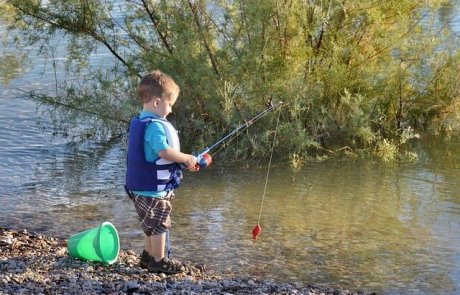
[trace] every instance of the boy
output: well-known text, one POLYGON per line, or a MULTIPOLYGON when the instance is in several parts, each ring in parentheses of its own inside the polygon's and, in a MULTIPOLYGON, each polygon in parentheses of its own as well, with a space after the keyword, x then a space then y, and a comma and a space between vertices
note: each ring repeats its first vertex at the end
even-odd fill
POLYGON ((170 114, 179 94, 179 88, 171 77, 159 71, 153 71, 142 78, 137 91, 143 104, 143 109, 138 117, 134 118, 131 122, 129 133, 128 155, 126 183, 126 191, 134 203, 137 212, 140 218, 142 228, 145 234, 145 242, 140 264, 142 268, 147 268, 149 272, 173 274, 185 271, 185 267, 179 262, 165 257, 166 232, 171 226, 170 213, 172 208, 170 203, 174 197, 173 189, 178 188, 182 174, 178 163, 184 163, 189 170, 195 171, 197 160, 195 156, 180 152, 179 142, 177 132, 165 118, 170 114))

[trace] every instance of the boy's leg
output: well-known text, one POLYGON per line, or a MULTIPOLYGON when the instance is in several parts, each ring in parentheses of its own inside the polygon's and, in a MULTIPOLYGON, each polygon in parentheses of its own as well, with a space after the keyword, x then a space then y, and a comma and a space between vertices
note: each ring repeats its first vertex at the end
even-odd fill
POLYGON ((168 259, 165 255, 166 232, 171 226, 170 213, 172 209, 171 202, 174 196, 160 199, 150 197, 146 197, 134 195, 132 198, 134 202, 136 210, 140 218, 142 228, 146 236, 144 242, 144 247, 145 249, 141 256, 141 267, 147 268, 151 272, 170 274, 182 272, 186 270, 184 266, 178 261, 168 259))
POLYGON ((151 236, 147 236, 147 234, 144 239, 144 251, 148 253, 151 257, 153 252, 152 245, 152 241, 151 236))
POLYGON ((161 237, 167 234, 159 234, 161 235, 144 236, 144 250, 141 256, 140 261, 140 267, 147 269, 151 259, 155 259, 157 262, 164 258, 165 254, 165 237, 161 237))
POLYGON ((146 250, 149 254, 149 255, 153 257, 157 262, 161 260, 165 257, 166 232, 158 235, 154 235, 146 237, 146 250))

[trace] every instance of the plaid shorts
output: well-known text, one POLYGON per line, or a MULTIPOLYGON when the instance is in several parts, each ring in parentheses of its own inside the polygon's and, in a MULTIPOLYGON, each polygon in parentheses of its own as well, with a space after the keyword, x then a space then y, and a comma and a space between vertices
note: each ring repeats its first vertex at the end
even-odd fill
POLYGON ((132 193, 128 194, 134 203, 137 212, 140 220, 142 229, 147 236, 157 235, 161 234, 165 232, 171 228, 171 220, 170 215, 172 208, 171 203, 174 197, 174 193, 171 192, 169 195, 163 198, 147 197, 138 195, 132 193))

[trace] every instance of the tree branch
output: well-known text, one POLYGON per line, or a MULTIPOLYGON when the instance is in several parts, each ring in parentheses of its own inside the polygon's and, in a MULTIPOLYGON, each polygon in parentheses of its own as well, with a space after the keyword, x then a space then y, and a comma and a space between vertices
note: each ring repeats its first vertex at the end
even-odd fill
POLYGON ((131 122, 128 120, 123 118, 115 117, 94 111, 95 110, 84 109, 77 105, 69 104, 60 101, 58 97, 51 97, 44 94, 38 94, 34 92, 30 92, 20 89, 16 89, 25 93, 29 99, 36 100, 36 101, 57 107, 66 109, 70 109, 76 111, 105 120, 107 120, 129 124, 131 122))
POLYGON ((215 57, 208 43, 207 39, 206 39, 200 24, 197 12, 197 10, 193 5, 190 0, 188 2, 188 3, 194 17, 195 22, 197 26, 199 32, 202 38, 205 47, 211 62, 213 69, 217 76, 220 76, 220 73, 218 69, 217 63, 215 59, 215 57))
MULTIPOLYGON (((78 34, 84 34, 91 37, 97 41, 101 43, 122 63, 130 72, 138 76, 138 77, 142 77, 136 69, 135 69, 125 60, 120 55, 107 40, 92 29, 85 26, 81 27, 81 29, 72 22, 68 22, 61 20, 61 22, 56 22, 41 15, 40 14, 41 10, 37 13, 23 9, 21 6, 11 2, 11 5, 26 15, 42 21, 48 24, 53 27, 67 31, 71 33, 78 34)), ((54 15, 50 13, 50 16, 60 19, 54 15)))
MULTIPOLYGON (((375 58, 381 54, 389 50, 395 46, 395 44, 391 44, 366 57, 364 60, 357 64, 352 67, 353 68, 357 68, 365 64, 370 60, 374 59, 375 58)), ((427 11, 423 16, 418 19, 408 30, 401 35, 398 39, 401 40, 412 32, 416 27, 424 18, 428 13, 427 11)))
POLYGON ((153 13, 154 12, 150 10, 148 4, 145 0, 142 0, 142 3, 144 8, 153 24, 162 42, 170 54, 174 53, 170 45, 167 40, 165 35, 161 32, 159 28, 159 24, 155 17, 153 13))

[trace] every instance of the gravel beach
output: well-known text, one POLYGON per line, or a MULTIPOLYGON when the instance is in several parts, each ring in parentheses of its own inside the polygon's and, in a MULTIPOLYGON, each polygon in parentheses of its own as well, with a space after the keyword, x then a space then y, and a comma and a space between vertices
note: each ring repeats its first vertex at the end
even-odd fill
POLYGON ((17 230, 0 227, 0 294, 152 294, 305 294, 309 295, 316 294, 333 295, 346 294, 377 294, 358 291, 340 290, 324 287, 291 283, 277 282, 273 280, 263 280, 237 275, 222 275, 199 266, 189 266, 186 272, 176 275, 152 274, 138 267, 139 259, 139 254, 131 250, 121 251, 117 262, 111 265, 76 260, 68 256, 65 239, 46 236, 24 230, 17 230))

